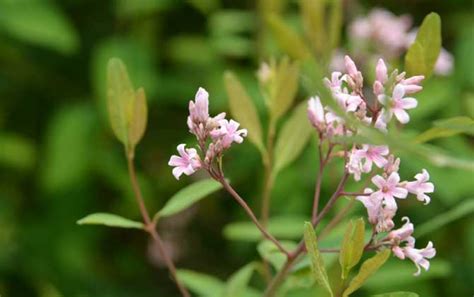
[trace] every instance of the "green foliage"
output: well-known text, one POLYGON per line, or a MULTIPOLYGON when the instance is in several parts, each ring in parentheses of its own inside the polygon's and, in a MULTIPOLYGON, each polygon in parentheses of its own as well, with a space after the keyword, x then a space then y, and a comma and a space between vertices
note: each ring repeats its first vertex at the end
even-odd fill
POLYGON ((311 261, 311 268, 313 276, 320 286, 324 287, 330 294, 330 296, 334 296, 329 282, 327 273, 325 268, 324 263, 319 251, 315 232, 313 227, 310 222, 306 222, 304 228, 304 239, 306 247, 307 253, 309 254, 311 261))
POLYGON ((299 68, 297 63, 291 63, 288 58, 284 58, 278 65, 276 71, 276 77, 274 83, 274 87, 275 91, 271 98, 270 107, 271 118, 275 121, 285 114, 292 105, 295 99, 299 84, 299 68))
POLYGON ((419 297, 419 295, 415 293, 411 292, 390 292, 392 293, 387 293, 375 295, 370 296, 372 297, 419 297))
MULTIPOLYGON (((278 270, 282 268, 287 259, 286 255, 282 253, 280 249, 272 242, 268 240, 264 240, 257 245, 257 250, 261 257, 266 260, 273 265, 274 268, 278 270)), ((281 241, 282 244, 286 249, 291 250, 296 247, 296 243, 289 241, 281 241)))
POLYGON ((278 172, 293 162, 302 152, 314 131, 308 120, 306 115, 307 111, 307 102, 301 102, 294 110, 287 121, 284 124, 279 134, 275 147, 275 163, 272 175, 276 176, 278 172))
POLYGON ((262 140, 262 130, 257 111, 250 97, 240 82, 234 74, 230 72, 226 72, 224 76, 224 80, 229 100, 229 105, 232 115, 244 128, 248 129, 248 139, 255 144, 258 149, 264 154, 265 150, 262 140))
POLYGON ((124 64, 119 58, 113 58, 109 61, 108 68, 108 105, 109 117, 112 128, 116 136, 124 145, 129 153, 133 153, 135 147, 142 138, 146 128, 147 118, 147 107, 145 94, 142 88, 135 91, 131 82, 124 64))
POLYGON ((192 291, 198 294, 198 296, 209 297, 221 297, 225 289, 225 286, 223 282, 215 277, 189 270, 181 269, 177 271, 178 278, 184 283, 184 285, 192 291))
POLYGON ((77 221, 77 224, 82 225, 88 224, 93 225, 103 225, 111 227, 126 228, 144 229, 143 223, 130 220, 114 214, 104 213, 95 213, 87 216, 77 221))
POLYGON ((351 281, 349 285, 343 293, 343 297, 347 297, 348 296, 360 288, 367 280, 371 276, 376 273, 379 268, 387 261, 391 253, 389 249, 382 250, 384 251, 379 252, 374 256, 365 261, 362 265, 358 273, 351 281))
POLYGON ((364 246, 365 224, 363 218, 360 218, 356 220, 351 220, 345 232, 340 254, 339 260, 341 267, 342 275, 342 279, 345 279, 350 271, 354 266, 358 264, 362 256, 364 250, 364 246))
POLYGON ((468 117, 461 116, 448 119, 440 120, 434 122, 434 127, 428 130, 417 136, 416 140, 420 143, 430 141, 437 138, 454 136, 455 135, 462 133, 473 136, 474 134, 474 120, 468 117))
MULTIPOLYGON (((292 217, 288 216, 282 217, 274 216, 269 219, 268 226, 269 232, 278 238, 291 239, 298 239, 302 237, 301 225, 301 221, 304 221, 304 217, 292 217)), ((227 239, 232 240, 246 241, 253 242, 261 240, 261 234, 257 227, 252 222, 246 221, 240 222, 233 222, 225 226, 223 230, 223 234, 227 239)))
POLYGON ((222 185, 218 182, 214 180, 210 179, 206 179, 194 183, 182 189, 171 197, 167 202, 163 208, 155 214, 154 218, 156 219, 173 215, 178 213, 196 203, 200 200, 203 199, 212 193, 222 188, 222 185))
POLYGON ((8 167, 20 170, 27 170, 32 168, 35 163, 36 155, 36 151, 34 146, 32 142, 28 139, 19 135, 9 134, 5 134, 1 133, 0 136, 0 164, 8 167))
POLYGON ((433 70, 441 49, 441 20, 438 14, 432 12, 426 16, 417 34, 415 42, 409 48, 405 58, 406 69, 409 75, 424 75, 425 77, 429 77, 433 70))
POLYGON ((248 288, 248 284, 252 276, 252 275, 256 268, 256 263, 249 263, 230 276, 227 282, 224 295, 223 296, 230 297, 249 296, 245 295, 248 288))

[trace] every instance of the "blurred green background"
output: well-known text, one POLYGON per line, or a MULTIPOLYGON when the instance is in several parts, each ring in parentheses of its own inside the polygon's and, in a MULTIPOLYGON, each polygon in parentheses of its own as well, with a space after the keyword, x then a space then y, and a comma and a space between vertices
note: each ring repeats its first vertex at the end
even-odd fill
MULTIPOLYGON (((259 93, 255 72, 263 58, 281 55, 266 32, 257 1, 180 0, 56 0, 0 0, 0 295, 16 297, 98 296, 105 297, 178 296, 174 285, 144 233, 127 230, 77 226, 76 220, 91 212, 111 212, 139 220, 139 213, 131 193, 122 148, 112 135, 104 109, 105 70, 108 57, 119 56, 126 63, 135 86, 145 86, 149 104, 149 123, 145 137, 138 147, 137 160, 141 183, 149 210, 158 210, 175 191, 200 177, 174 179, 166 163, 180 142, 194 143, 186 127, 187 103, 200 85, 210 92, 211 109, 214 114, 228 108, 222 80, 223 72, 228 69, 235 71, 253 96, 264 117, 264 103, 259 93)), ((447 77, 430 79, 417 97, 420 103, 406 129, 415 133, 429 129, 433 120, 460 115, 474 116, 474 42, 472 1, 413 0, 359 1, 346 0, 344 18, 346 23, 376 6, 387 8, 397 14, 410 13, 417 25, 429 11, 439 12, 443 22, 443 44, 455 57, 454 73, 447 77)), ((245 263, 258 258, 254 243, 228 241, 222 233, 223 227, 231 221, 247 219, 228 194, 218 192, 184 213, 162 221, 158 227, 179 267, 200 271, 224 279, 245 263)), ((472 215, 467 215, 419 238, 417 242, 421 247, 433 239, 438 252, 430 271, 419 278, 412 277, 415 267, 410 263, 392 259, 358 296, 393 290, 417 291, 421 296, 472 296, 474 292, 474 221, 472 215)), ((452 209, 461 209, 473 196, 474 175, 472 171, 436 167, 415 157, 403 156, 401 170, 402 178, 409 179, 422 168, 427 168, 436 186, 431 205, 423 207, 414 199, 402 203, 400 213, 408 214, 416 226, 452 209)), ((272 214, 302 218, 301 222, 309 215, 316 165, 315 147, 313 142, 298 160, 279 175, 273 193, 272 214)), ((258 151, 248 142, 234 148, 226 157, 226 172, 254 209, 258 210, 262 177, 258 151)), ((459 135, 433 142, 455 156, 473 159, 473 138, 459 135)), ((298 23, 298 1, 267 1, 291 23, 298 23)), ((323 197, 330 195, 338 176, 338 168, 332 167, 323 189, 323 197)), ((358 204, 354 212, 364 216, 365 210, 358 204)), ((308 96, 301 91, 298 102, 308 96)))

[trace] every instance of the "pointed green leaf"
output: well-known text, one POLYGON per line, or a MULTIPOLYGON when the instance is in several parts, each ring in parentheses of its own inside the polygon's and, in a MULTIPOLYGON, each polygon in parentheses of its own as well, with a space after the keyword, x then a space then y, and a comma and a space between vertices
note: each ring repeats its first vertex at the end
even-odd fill
POLYGON ((222 185, 218 182, 214 180, 210 179, 206 179, 194 183, 184 188, 179 191, 169 199, 165 205, 154 217, 165 217, 173 215, 187 208, 198 201, 204 198, 210 194, 222 188, 222 185))
POLYGON ((425 75, 425 77, 429 77, 433 70, 441 49, 441 20, 438 14, 432 12, 426 16, 417 34, 415 42, 409 48, 405 58, 406 69, 409 75, 425 75))
POLYGON ((339 47, 340 39, 342 34, 343 20, 343 9, 342 0, 332 0, 330 11, 329 28, 329 32, 330 50, 329 54, 332 54, 333 51, 339 47))
POLYGON ((179 269, 177 272, 177 276, 180 281, 189 289, 194 292, 199 296, 208 297, 221 297, 224 291, 225 287, 225 283, 213 276, 189 270, 179 269))
POLYGON ((292 30, 277 14, 271 14, 267 16, 266 20, 273 34, 273 35, 281 49, 287 53, 291 58, 299 60, 303 60, 310 56, 310 51, 304 42, 297 33, 292 30))
POLYGON ((327 290, 330 294, 331 297, 333 294, 328 278, 326 270, 324 265, 323 260, 319 252, 316 236, 313 226, 310 222, 306 222, 304 226, 304 239, 306 247, 307 252, 311 260, 311 269, 314 277, 318 284, 327 290))
MULTIPOLYGON (((264 240, 258 244, 257 249, 258 252, 261 257, 271 263, 276 270, 280 270, 286 261, 287 257, 274 243, 268 240, 264 240)), ((280 241, 283 247, 288 250, 292 250, 296 248, 297 244, 291 241, 280 241)), ((300 229, 301 227, 301 220, 300 222, 300 229)))
POLYGON ((307 117, 307 102, 301 102, 294 110, 290 117, 284 124, 279 134, 275 148, 275 164, 273 173, 275 176, 282 169, 291 163, 300 155, 307 144, 313 132, 313 129, 307 117))
POLYGON ((143 223, 135 221, 130 220, 114 214, 106 213, 95 213, 87 216, 77 221, 77 224, 82 225, 86 224, 99 225, 103 225, 111 227, 125 228, 129 228, 144 229, 143 223))
POLYGON ((371 275, 372 275, 386 262, 390 255, 390 250, 386 249, 378 253, 364 262, 359 270, 358 274, 352 279, 349 285, 343 294, 343 297, 347 297, 348 296, 360 288, 371 275))
POLYGON ((306 33, 314 49, 318 55, 322 56, 325 52, 327 41, 325 25, 325 1, 303 0, 300 3, 300 9, 306 33))
POLYGON ((284 115, 291 106, 294 101, 296 94, 298 90, 299 72, 299 68, 297 63, 290 63, 289 58, 284 58, 277 67, 275 84, 276 90, 274 97, 271 104, 271 110, 272 116, 275 121, 281 116, 284 115))
POLYGON ((370 296, 372 297, 419 297, 419 295, 415 293, 411 292, 390 292, 392 293, 387 293, 375 295, 370 296))
POLYGON ((248 137, 262 153, 265 151, 262 139, 262 129, 257 111, 250 97, 236 76, 231 72, 226 72, 224 76, 224 80, 229 102, 230 109, 232 114, 241 125, 248 130, 248 137))
POLYGON ((364 244, 365 226, 364 221, 361 217, 359 219, 351 221, 348 225, 345 232, 342 244, 341 251, 339 255, 339 261, 341 266, 342 278, 343 280, 347 277, 349 272, 354 266, 358 264, 362 256, 364 248, 365 242, 364 244))
POLYGON ((229 297, 237 297, 244 296, 248 286, 248 284, 256 267, 255 263, 249 263, 230 276, 227 282, 224 296, 229 297))

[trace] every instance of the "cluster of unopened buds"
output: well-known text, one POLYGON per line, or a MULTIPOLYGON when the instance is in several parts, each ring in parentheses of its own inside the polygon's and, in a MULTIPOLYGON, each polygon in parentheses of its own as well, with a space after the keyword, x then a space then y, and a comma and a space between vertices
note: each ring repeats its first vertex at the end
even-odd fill
MULTIPOLYGON (((429 174, 425 169, 415 176, 415 181, 400 181, 399 171, 400 159, 391 154, 388 146, 354 143, 350 149, 344 149, 345 169, 346 174, 352 175, 355 181, 360 181, 363 174, 369 174, 374 187, 364 189, 364 193, 358 193, 356 199, 364 204, 368 213, 368 220, 373 226, 373 234, 370 247, 377 248, 386 247, 391 248, 394 254, 401 259, 410 258, 418 268, 416 275, 420 274, 420 268, 429 269, 428 260, 435 256, 435 250, 430 241, 425 249, 415 249, 415 240, 412 234, 414 229, 408 218, 402 218, 407 222, 400 228, 394 230, 395 224, 393 220, 398 207, 395 199, 406 199, 409 193, 415 195, 418 200, 428 204, 431 198, 425 194, 434 192, 434 186, 429 180, 429 174), (388 234, 382 238, 383 234, 388 234)), ((351 115, 363 125, 370 125, 386 133, 390 120, 395 119, 402 124, 408 123, 410 119, 407 110, 415 108, 417 104, 416 99, 406 96, 423 90, 420 84, 424 78, 423 76, 406 77, 406 73, 400 73, 396 70, 389 73, 383 59, 379 60, 376 67, 376 79, 372 88, 372 96, 366 98, 362 73, 357 68, 352 59, 345 56, 345 73, 333 72, 330 79, 325 78, 325 83, 342 112, 351 115)), ((187 121, 190 132, 196 136, 200 154, 196 148, 186 148, 186 144, 180 144, 178 148, 179 156, 173 155, 168 164, 173 167, 173 174, 178 180, 182 174, 190 175, 200 169, 205 169, 214 179, 223 180, 221 165, 222 154, 234 143, 241 143, 247 134, 247 129, 239 129, 239 122, 225 119, 225 113, 221 113, 214 117, 209 117, 209 95, 203 88, 199 88, 193 101, 189 102, 189 115, 187 121)), ((321 143, 326 140, 332 148, 339 143, 339 137, 349 136, 358 134, 357 126, 347 124, 345 119, 329 107, 323 107, 319 97, 311 97, 308 103, 308 116, 311 123, 317 130, 321 143)))
MULTIPOLYGON (((389 232, 387 236, 378 242, 376 246, 390 246, 395 255, 401 259, 409 258, 415 263, 418 269, 416 275, 420 274, 420 268, 429 269, 429 263, 427 259, 434 257, 435 250, 431 241, 425 249, 415 249, 415 240, 412 234, 414 229, 408 218, 402 218, 407 221, 400 229, 392 230, 395 226, 393 219, 398 209, 396 199, 406 199, 409 193, 415 195, 417 199, 428 205, 430 198, 426 193, 434 192, 434 186, 429 180, 429 174, 424 168, 421 173, 416 175, 414 181, 400 181, 399 170, 400 160, 390 153, 389 147, 385 145, 353 144, 351 149, 346 153, 346 172, 352 176, 357 181, 361 180, 362 174, 370 174, 374 188, 367 188, 356 199, 363 203, 368 213, 368 219, 374 228, 374 239, 378 234, 389 232)), ((363 77, 350 57, 346 56, 345 61, 346 73, 336 72, 332 73, 331 79, 325 79, 326 84, 340 108, 345 113, 352 114, 365 125, 371 125, 380 130, 386 132, 389 122, 394 118, 404 125, 410 120, 407 110, 417 107, 417 99, 405 96, 422 91, 420 84, 424 77, 420 76, 406 77, 404 72, 399 74, 396 70, 389 74, 383 59, 379 60, 376 67, 376 79, 372 88, 373 97, 367 98, 364 92, 363 77)), ((312 124, 317 130, 321 140, 334 144, 339 140, 334 136, 348 136, 358 134, 357 128, 345 124, 345 120, 328 107, 324 108, 318 97, 312 97, 308 103, 308 115, 312 124)))
POLYGON ((243 143, 243 137, 247 136, 247 129, 239 129, 240 124, 232 119, 230 120, 225 119, 226 113, 221 113, 214 117, 210 117, 209 112, 209 93, 204 89, 200 87, 195 96, 195 101, 189 101, 189 115, 187 121, 188 127, 191 133, 195 135, 198 142, 200 151, 203 155, 202 158, 195 148, 186 148, 186 144, 182 144, 178 145, 178 150, 179 156, 174 155, 170 159, 168 164, 174 167, 173 174, 177 180, 183 174, 190 175, 202 168, 207 170, 215 178, 219 173, 212 165, 221 158, 224 151, 231 147, 232 143, 243 143))

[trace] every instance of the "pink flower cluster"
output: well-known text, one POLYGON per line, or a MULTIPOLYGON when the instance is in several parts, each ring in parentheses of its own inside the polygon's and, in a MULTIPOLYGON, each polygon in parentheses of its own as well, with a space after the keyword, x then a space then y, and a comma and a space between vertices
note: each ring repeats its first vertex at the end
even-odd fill
POLYGON ((189 115, 187 119, 187 124, 190 132, 196 136, 201 151, 204 155, 204 160, 199 156, 198 151, 194 148, 187 149, 185 144, 178 145, 178 150, 179 156, 173 155, 170 159, 168 164, 174 168, 172 172, 176 179, 179 179, 182 174, 190 175, 202 168, 209 168, 214 160, 222 155, 225 150, 231 147, 232 143, 243 143, 243 137, 247 136, 247 129, 239 129, 240 124, 232 119, 230 121, 225 119, 226 113, 221 113, 214 117, 210 117, 209 112, 209 94, 205 89, 199 88, 195 96, 195 100, 189 102, 189 115))
MULTIPOLYGON (((377 53, 388 59, 398 58, 410 47, 415 40, 418 28, 412 28, 411 16, 407 15, 397 16, 385 9, 375 8, 365 17, 356 18, 349 26, 349 36, 357 52, 367 52, 367 46, 369 45, 375 48, 377 53)), ((453 71, 454 58, 444 47, 441 51, 435 66, 434 73, 443 76, 448 75, 453 71)), ((341 54, 335 56, 332 63, 336 68, 333 69, 341 69, 336 65, 341 65, 341 54)))
MULTIPOLYGON (((421 173, 416 175, 414 181, 401 181, 399 173, 400 159, 391 154, 388 146, 384 145, 361 144, 355 143, 350 150, 345 153, 346 171, 357 181, 361 180, 362 174, 370 174, 373 187, 368 187, 356 199, 364 205, 368 213, 368 220, 374 227, 376 234, 391 232, 381 243, 390 245, 396 256, 402 259, 406 257, 414 261, 418 268, 428 269, 429 265, 428 259, 432 258, 435 254, 431 241, 426 248, 420 250, 414 248, 413 224, 406 224, 398 230, 392 230, 395 226, 393 219, 398 209, 397 200, 407 198, 408 194, 413 194, 419 200, 427 204, 431 201, 427 194, 434 192, 434 186, 429 180, 429 174, 424 168, 421 173)), ((399 74, 396 69, 389 74, 387 67, 382 59, 378 61, 375 71, 376 79, 372 87, 372 95, 369 99, 364 92, 363 77, 350 57, 345 56, 345 73, 333 72, 330 79, 326 78, 325 83, 330 90, 334 99, 344 112, 352 114, 364 124, 386 131, 388 123, 394 118, 404 125, 410 120, 407 110, 417 107, 417 100, 411 97, 406 97, 407 94, 413 94, 422 90, 421 83, 423 76, 406 77, 404 73, 399 74)), ((317 130, 321 140, 325 140, 334 143, 338 140, 332 137, 338 135, 353 135, 358 133, 357 128, 346 125, 343 118, 338 116, 328 107, 324 108, 318 97, 311 97, 308 103, 308 116, 311 123, 317 130)))

